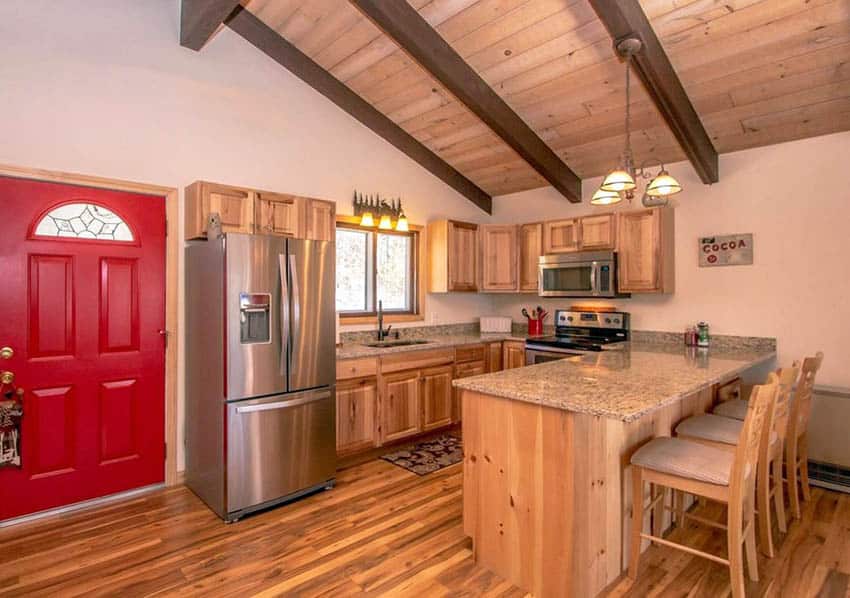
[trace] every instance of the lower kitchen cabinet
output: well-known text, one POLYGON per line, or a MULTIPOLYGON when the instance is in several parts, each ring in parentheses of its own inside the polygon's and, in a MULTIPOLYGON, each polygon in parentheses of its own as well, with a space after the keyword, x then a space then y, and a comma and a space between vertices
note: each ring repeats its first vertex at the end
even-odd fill
POLYGON ((525 343, 522 341, 504 341, 503 346, 503 356, 502 354, 503 369, 510 369, 522 367, 526 366, 525 359, 525 343))
POLYGON ((338 456, 365 450, 376 446, 376 430, 375 419, 377 408, 377 381, 375 377, 356 380, 350 380, 340 381, 337 386, 336 393, 337 412, 336 417, 336 447, 338 456))
POLYGON ((486 373, 490 373, 500 371, 503 369, 503 362, 502 358, 503 348, 503 343, 501 342, 492 342, 487 344, 486 357, 486 373))
POLYGON ((380 420, 379 433, 379 440, 382 444, 417 434, 421 431, 421 403, 419 370, 414 370, 389 374, 382 376, 380 382, 379 416, 380 420))
MULTIPOLYGON (((454 367, 454 379, 457 379, 479 375, 487 373, 487 360, 481 360, 464 363, 457 363, 454 367)), ((458 389, 452 389, 452 417, 455 422, 460 422, 462 418, 461 391, 458 389)), ((501 342, 497 343, 492 343, 487 347, 488 351, 492 345, 498 345, 500 354, 501 352, 501 342)), ((501 362, 501 354, 499 360, 501 362)))
POLYGON ((452 424, 453 409, 452 376, 454 368, 450 365, 420 371, 420 378, 422 413, 422 432, 452 424))

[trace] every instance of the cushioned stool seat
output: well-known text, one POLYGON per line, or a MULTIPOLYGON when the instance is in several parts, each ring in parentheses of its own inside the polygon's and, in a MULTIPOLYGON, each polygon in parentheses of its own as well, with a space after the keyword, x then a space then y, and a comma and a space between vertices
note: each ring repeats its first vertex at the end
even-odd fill
POLYGON ((720 416, 743 421, 745 419, 749 403, 745 400, 737 399, 723 402, 719 404, 714 408, 713 413, 720 416))
MULTIPOLYGON (((732 445, 737 445, 743 426, 743 421, 712 414, 704 414, 685 419, 674 429, 677 435, 703 439, 709 441, 732 445)), ((771 432, 770 442, 772 446, 778 439, 777 432, 771 432)))
POLYGON ((728 486, 734 457, 733 453, 701 444, 681 439, 666 437, 658 437, 643 446, 631 457, 631 463, 660 472, 718 485, 728 486))

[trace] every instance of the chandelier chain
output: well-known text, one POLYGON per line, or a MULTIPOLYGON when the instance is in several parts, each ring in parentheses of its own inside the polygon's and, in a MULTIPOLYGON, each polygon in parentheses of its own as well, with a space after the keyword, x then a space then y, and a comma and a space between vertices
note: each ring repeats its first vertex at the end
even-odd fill
POLYGON ((631 54, 628 54, 625 61, 626 65, 626 105, 625 116, 626 144, 626 150, 627 154, 631 154, 630 135, 630 70, 631 54))

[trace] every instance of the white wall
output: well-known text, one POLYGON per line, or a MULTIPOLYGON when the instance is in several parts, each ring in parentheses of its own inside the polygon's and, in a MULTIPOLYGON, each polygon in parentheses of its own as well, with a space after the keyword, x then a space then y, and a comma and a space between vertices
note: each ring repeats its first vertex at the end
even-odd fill
MULTIPOLYGON (((633 314, 632 328, 646 330, 683 331, 686 325, 702 320, 709 321, 713 333, 777 337, 780 364, 823 349, 826 357, 817 383, 850 388, 850 370, 846 367, 844 346, 850 327, 850 172, 847 159, 850 132, 836 134, 720 156, 720 183, 705 187, 687 162, 668 167, 685 188, 676 198, 676 289, 673 295, 639 296, 613 303, 633 314), (754 233, 754 264, 750 266, 698 268, 697 239, 702 236, 733 233, 754 233)), ((583 181, 584 203, 574 207, 550 187, 501 197, 495 200, 494 221, 516 223, 606 211, 586 203, 600 183, 600 179, 583 181)), ((495 311, 521 320, 520 306, 538 303, 539 298, 513 295, 495 299, 495 311)), ((569 306, 574 300, 543 300, 548 307, 569 306)))
MULTIPOLYGON (((402 197, 409 220, 417 224, 447 216, 473 221, 487 220, 483 212, 228 29, 223 30, 199 53, 178 45, 179 0, 3 0, 0 9, 0 163, 82 173, 183 188, 197 178, 337 200, 339 213, 350 213, 353 189, 402 197)), ((492 303, 486 296, 429 296, 425 307, 429 323, 435 313, 439 323, 470 321, 492 303)), ((182 423, 182 358, 181 354, 180 415, 182 423)))

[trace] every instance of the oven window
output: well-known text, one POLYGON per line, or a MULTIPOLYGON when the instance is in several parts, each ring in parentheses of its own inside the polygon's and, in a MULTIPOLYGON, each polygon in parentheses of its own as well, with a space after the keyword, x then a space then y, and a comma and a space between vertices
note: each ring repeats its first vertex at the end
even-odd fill
POLYGON ((592 266, 586 266, 565 267, 557 268, 543 268, 542 273, 544 291, 581 291, 589 292, 593 290, 591 284, 591 276, 592 266))
POLYGON ((544 353, 538 353, 534 352, 532 356, 533 360, 529 365, 534 365, 547 362, 559 360, 575 356, 568 354, 544 353))

